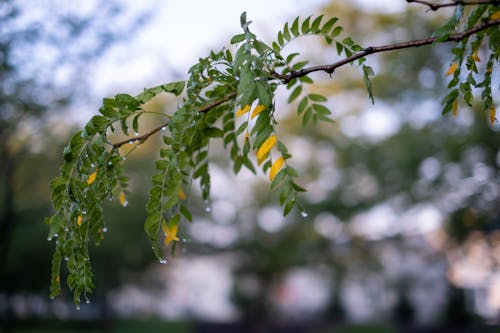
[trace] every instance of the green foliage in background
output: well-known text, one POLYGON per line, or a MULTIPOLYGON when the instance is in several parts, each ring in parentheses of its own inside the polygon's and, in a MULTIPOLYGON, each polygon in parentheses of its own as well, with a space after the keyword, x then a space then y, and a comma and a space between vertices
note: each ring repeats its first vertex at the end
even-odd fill
POLYGON ((122 206, 127 206, 127 178, 123 172, 123 164, 130 153, 156 133, 160 133, 164 144, 160 149, 146 210, 145 231, 152 241, 154 253, 161 262, 166 262, 161 248, 171 247, 173 252, 179 239, 178 224, 193 219, 187 201, 193 181, 200 186, 203 200, 209 200, 210 192, 209 147, 211 142, 221 142, 229 154, 234 172, 238 173, 244 167, 256 174, 259 167, 269 176, 270 188, 277 191, 284 216, 296 208, 303 213, 298 195, 305 190, 294 181, 299 175, 292 165, 293 158, 278 133, 278 123, 274 117, 276 92, 279 86, 284 86, 289 92, 287 103, 296 103, 298 115, 304 125, 321 121, 331 122, 330 111, 325 105, 327 98, 320 94, 308 92, 307 85, 314 83, 309 74, 318 70, 332 75, 337 68, 350 63, 358 67, 369 98, 374 101, 371 79, 375 72, 366 63, 366 57, 373 53, 447 42, 457 42, 447 75, 452 76, 448 94, 443 101, 443 113, 452 111, 456 115, 459 96, 469 105, 477 88, 480 92, 484 110, 490 114, 491 123, 495 122, 495 109, 491 86, 494 68, 500 55, 500 13, 497 5, 487 4, 470 6, 456 2, 454 13, 448 22, 427 39, 379 47, 362 47, 350 37, 340 37, 344 29, 338 23, 338 18, 325 19, 322 15, 315 17, 297 18, 290 23, 286 23, 272 43, 265 43, 250 31, 245 12, 241 16, 242 33, 231 37, 231 49, 225 48, 200 59, 190 70, 187 81, 174 82, 147 89, 137 96, 122 94, 104 100, 99 115, 94 116, 83 129, 74 134, 64 152, 64 161, 60 175, 51 182, 52 198, 55 214, 45 220, 50 228, 48 240, 55 240, 56 246, 52 264, 51 298, 60 293, 61 267, 63 262, 68 270, 67 283, 74 294, 74 303, 79 304, 94 288, 88 247, 90 242, 101 243, 107 230, 103 215, 103 202, 115 197, 122 206), (341 60, 330 65, 307 67, 308 63, 297 53, 286 54, 286 46, 298 38, 309 35, 320 36, 329 45, 333 46, 341 60), (157 114, 160 120, 156 128, 146 130, 140 126, 140 117, 151 112, 144 105, 161 92, 180 97, 178 109, 172 114, 157 114), (126 136, 126 140, 116 141, 117 133, 126 136), (488 60, 480 61, 478 54, 479 49, 483 58, 488 60))

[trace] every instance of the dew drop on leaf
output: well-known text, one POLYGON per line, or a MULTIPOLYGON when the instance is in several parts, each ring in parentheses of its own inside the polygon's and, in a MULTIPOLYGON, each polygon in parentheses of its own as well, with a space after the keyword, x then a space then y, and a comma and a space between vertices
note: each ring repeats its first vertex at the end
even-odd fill
POLYGON ((165 259, 160 259, 159 262, 161 264, 166 264, 167 262, 167 260, 165 259))
POLYGON ((307 216, 308 218, 308 213, 304 211, 300 211, 302 212, 300 213, 302 217, 306 218, 307 216))

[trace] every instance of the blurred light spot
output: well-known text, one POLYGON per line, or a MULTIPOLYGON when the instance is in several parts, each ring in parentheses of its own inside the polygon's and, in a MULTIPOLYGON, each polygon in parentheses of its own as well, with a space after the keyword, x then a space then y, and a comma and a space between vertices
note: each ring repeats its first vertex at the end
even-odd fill
POLYGON ((315 217, 314 222, 314 226, 317 232, 321 235, 327 238, 334 239, 340 235, 343 227, 341 221, 337 217, 332 214, 326 212, 322 212, 315 217))
POLYGON ((429 123, 435 121, 440 117, 441 117, 440 108, 441 107, 439 102, 435 100, 424 100, 412 107, 409 113, 408 118, 409 123, 412 127, 416 129, 420 129, 429 123))
POLYGON ((219 247, 224 247, 228 246, 234 242, 238 239, 238 233, 234 225, 219 225, 207 220, 199 220, 190 224, 190 235, 196 240, 200 242, 209 243, 219 247))
POLYGON ((420 84, 424 87, 429 89, 434 87, 436 82, 436 77, 434 71, 426 67, 419 72, 418 77, 420 84))
POLYGON ((259 212, 257 218, 258 225, 266 232, 277 232, 283 227, 284 223, 284 218, 281 211, 278 207, 263 207, 259 212))
POLYGON ((233 221, 236 215, 236 209, 234 205, 231 201, 227 200, 216 200, 212 205, 212 215, 215 222, 225 224, 229 223, 233 221))
POLYGON ((424 180, 432 181, 436 179, 439 175, 441 171, 441 164, 437 158, 433 157, 428 157, 422 161, 419 167, 419 171, 420 177, 426 179, 424 180))
POLYGON ((399 130, 401 123, 401 118, 393 112, 392 112, 387 108, 372 107, 361 114, 359 120, 361 124, 361 127, 363 134, 373 141, 379 141, 396 134, 399 130))
POLYGON ((323 276, 320 272, 305 268, 291 270, 286 276, 282 284, 277 287, 273 294, 274 301, 283 312, 294 317, 303 318, 321 311, 327 304, 330 298, 330 284, 328 279, 323 276))
POLYGON ((398 222, 399 220, 390 205, 386 204, 380 204, 365 212, 355 215, 351 221, 350 225, 353 232, 372 240, 378 240, 388 236, 396 235, 399 231, 397 220, 398 222))

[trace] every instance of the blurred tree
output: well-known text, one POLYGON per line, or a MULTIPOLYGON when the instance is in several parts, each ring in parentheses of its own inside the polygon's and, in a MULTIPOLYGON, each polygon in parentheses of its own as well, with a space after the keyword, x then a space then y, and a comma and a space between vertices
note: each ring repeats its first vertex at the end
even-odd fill
POLYGON ((89 62, 101 56, 113 44, 121 39, 130 37, 140 25, 145 13, 136 13, 125 28, 109 24, 110 20, 117 20, 122 10, 117 2, 88 1, 83 4, 75 4, 57 0, 50 0, 30 3, 14 0, 7 0, 0 3, 0 98, 0 209, 0 290, 9 294, 16 291, 19 286, 37 288, 44 284, 32 270, 39 261, 34 259, 33 249, 43 238, 37 232, 37 216, 46 215, 49 210, 46 191, 39 185, 55 174, 50 169, 52 154, 45 149, 44 143, 58 145, 57 129, 65 131, 63 111, 75 100, 83 101, 88 96, 85 87, 86 82, 81 73, 88 68, 89 62), (45 125, 57 113, 57 124, 48 129, 45 125), (14 247, 16 256, 25 253, 18 258, 12 258, 11 251, 14 247), (12 242, 14 236, 18 241, 12 242))

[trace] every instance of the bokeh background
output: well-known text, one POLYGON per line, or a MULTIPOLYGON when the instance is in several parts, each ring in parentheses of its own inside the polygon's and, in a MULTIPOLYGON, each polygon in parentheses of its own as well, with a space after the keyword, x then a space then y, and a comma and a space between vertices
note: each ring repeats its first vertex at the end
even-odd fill
MULTIPOLYGON (((360 72, 353 65, 338 69, 332 77, 317 72, 310 90, 327 95, 335 123, 303 127, 292 105, 286 104, 286 90, 278 91, 276 103, 279 133, 293 155, 292 164, 300 171, 299 183, 309 191, 301 197, 306 214, 295 212, 283 219, 276 194, 270 191, 267 177, 244 172, 233 176, 226 153, 216 144, 211 145, 212 201, 203 203, 196 188, 191 189, 190 203, 196 213, 193 223, 181 226, 184 239, 167 265, 157 263, 143 229, 148 184, 161 139, 150 139, 127 161, 126 169, 132 180, 126 209, 111 201, 106 205, 108 232, 102 245, 91 248, 97 288, 90 301, 76 310, 68 290, 52 301, 48 296, 50 261, 54 243, 48 241, 44 217, 51 214, 49 180, 57 175, 64 145, 73 131, 97 112, 102 98, 120 92, 136 94, 145 87, 186 78, 189 67, 211 50, 229 46, 230 36, 239 33, 239 14, 244 11, 253 22, 250 28, 263 40, 271 43, 280 27, 297 16, 320 15, 339 17, 347 35, 366 47, 426 37, 443 22, 450 11, 427 12, 425 7, 398 0, 374 1, 254 1, 204 0, 125 1, 5 0, 0 3, 0 328, 4 332, 336 332, 494 332, 500 319, 500 125, 490 125, 480 108, 460 106, 457 118, 440 115, 440 105, 447 83, 444 74, 451 60, 450 44, 371 55, 367 63, 375 69, 374 87, 375 105, 368 100, 360 72)), ((313 65, 333 63, 339 56, 318 38, 310 37, 291 42, 285 52, 298 52, 313 65)), ((152 110, 172 112, 180 101, 163 95, 147 105, 152 110)), ((499 96, 499 77, 493 79, 493 94, 499 96)), ((153 119, 146 120, 142 127, 154 126, 153 119)))

